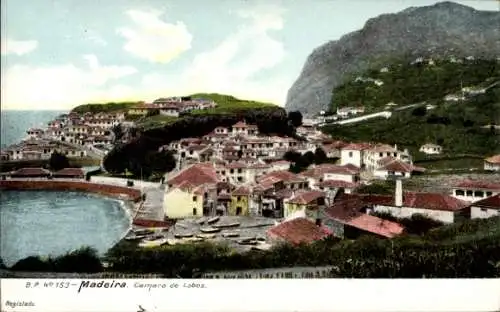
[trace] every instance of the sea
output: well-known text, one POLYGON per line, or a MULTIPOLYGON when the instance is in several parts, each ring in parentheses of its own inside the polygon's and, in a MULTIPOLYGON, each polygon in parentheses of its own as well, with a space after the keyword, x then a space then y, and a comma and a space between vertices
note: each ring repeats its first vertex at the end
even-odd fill
POLYGON ((47 128, 47 123, 59 115, 68 112, 66 111, 33 110, 19 111, 21 110, 1 110, 0 129, 1 129, 0 136, 0 148, 4 148, 11 145, 19 142, 27 136, 26 131, 30 128, 47 128))

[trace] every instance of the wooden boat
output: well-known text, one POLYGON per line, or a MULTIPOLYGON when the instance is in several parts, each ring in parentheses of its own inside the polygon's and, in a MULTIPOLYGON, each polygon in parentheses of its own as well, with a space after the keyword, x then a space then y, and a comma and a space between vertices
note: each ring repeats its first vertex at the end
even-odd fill
POLYGON ((255 239, 255 237, 241 237, 238 241, 238 242, 242 241, 243 242, 250 241, 254 241, 255 239))
POLYGON ((230 228, 239 226, 241 224, 238 222, 235 222, 231 223, 221 224, 213 225, 213 227, 218 228, 230 228))
POLYGON ((239 233, 235 232, 226 232, 228 233, 224 233, 223 232, 222 237, 226 238, 237 237, 239 236, 239 233))
POLYGON ((146 238, 146 235, 131 235, 124 238, 127 241, 136 241, 146 238))
POLYGON ((266 240, 266 238, 262 236, 259 236, 255 239, 260 242, 265 242, 266 240))
POLYGON ((271 249, 272 245, 268 244, 257 244, 256 246, 252 246, 251 249, 254 250, 266 251, 270 249, 271 249))
POLYGON ((239 240, 236 242, 240 245, 250 245, 254 246, 259 244, 258 243, 256 240, 239 240))
POLYGON ((210 224, 217 223, 215 222, 219 221, 220 217, 218 216, 214 217, 213 217, 207 220, 207 223, 210 224))
POLYGON ((216 235, 215 234, 205 233, 200 233, 202 234, 197 234, 196 237, 204 239, 212 239, 216 237, 216 235))
POLYGON ((167 239, 167 244, 170 245, 175 245, 179 243, 181 241, 177 239, 167 239))
POLYGON ((197 219, 195 222, 200 225, 205 224, 203 223, 207 222, 208 219, 206 217, 202 217, 202 218, 197 219))
POLYGON ((145 240, 138 244, 139 247, 146 248, 156 247, 161 246, 168 243, 168 240, 165 238, 160 238, 162 239, 150 240, 145 240))
POLYGON ((210 227, 206 227, 204 228, 200 228, 200 231, 204 233, 214 233, 219 232, 222 230, 219 228, 210 227))
POLYGON ((137 229, 132 231, 136 235, 147 235, 154 234, 154 231, 149 229, 137 229))
POLYGON ((173 235, 175 236, 173 237, 178 238, 186 238, 193 237, 193 233, 177 233, 173 235))

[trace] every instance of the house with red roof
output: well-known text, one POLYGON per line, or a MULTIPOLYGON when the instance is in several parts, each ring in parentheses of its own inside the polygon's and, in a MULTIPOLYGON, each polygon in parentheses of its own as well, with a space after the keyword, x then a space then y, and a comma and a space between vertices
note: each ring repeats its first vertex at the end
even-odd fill
POLYGON ((331 233, 326 229, 305 218, 296 218, 292 220, 280 223, 272 227, 266 232, 271 244, 275 244, 285 242, 293 245, 308 244, 328 237, 331 233))
POLYGON ((500 216, 500 194, 496 194, 496 195, 486 198, 476 202, 471 205, 471 219, 482 218, 488 218, 498 216, 500 216))
POLYGON ((322 225, 328 229, 335 236, 341 238, 354 239, 362 235, 367 234, 385 238, 392 238, 404 233, 404 227, 398 223, 382 219, 365 213, 366 208, 372 205, 360 197, 350 196, 332 203, 332 205, 320 210, 318 217, 322 225))
POLYGON ((484 170, 491 171, 500 171, 500 154, 486 158, 484 161, 484 170))
POLYGON ((500 193, 500 183, 494 183, 481 181, 471 180, 464 180, 455 184, 452 188, 452 196, 458 199, 470 202, 474 202, 496 195, 500 193))
POLYGON ((390 200, 392 202, 380 202, 373 205, 372 209, 374 212, 389 213, 398 218, 409 218, 413 215, 420 214, 432 219, 446 223, 451 223, 464 218, 469 218, 470 214, 470 205, 469 203, 446 194, 434 193, 408 192, 403 192, 402 180, 398 179, 396 182, 396 190, 394 195, 390 200))
POLYGON ((357 167, 362 168, 363 164, 364 151, 370 148, 372 145, 368 143, 351 143, 342 147, 340 151, 341 157, 341 165, 351 164, 357 167))
POLYGON ((383 158, 379 160, 377 164, 378 166, 373 172, 374 177, 382 179, 387 179, 393 177, 410 178, 413 173, 421 173, 425 171, 425 168, 415 166, 409 163, 395 157, 389 156, 383 158))
POLYGON ((208 163, 199 163, 189 166, 169 177, 166 183, 163 205, 165 216, 172 219, 181 218, 202 216, 207 208, 208 201, 211 197, 208 191, 209 187, 215 189, 217 184, 220 180, 216 173, 215 165, 208 163))
POLYGON ((85 178, 85 174, 83 169, 79 168, 66 168, 62 169, 52 173, 53 178, 58 178, 77 179, 83 179, 85 178))
POLYGON ((307 178, 312 189, 325 190, 323 191, 335 192, 342 188, 346 193, 350 193, 359 186, 360 176, 360 169, 351 164, 340 166, 341 165, 325 164, 319 164, 301 173, 301 175, 307 178))
POLYGON ((287 218, 291 215, 299 211, 304 211, 306 216, 311 218, 311 219, 315 220, 319 209, 327 204, 327 195, 325 192, 314 190, 299 190, 291 192, 291 197, 284 199, 283 217, 287 218))

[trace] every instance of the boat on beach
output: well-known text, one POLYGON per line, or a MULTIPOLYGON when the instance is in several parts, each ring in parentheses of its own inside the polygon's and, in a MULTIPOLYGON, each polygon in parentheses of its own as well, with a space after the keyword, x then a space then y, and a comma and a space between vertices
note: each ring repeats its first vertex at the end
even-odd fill
POLYGON ((193 237, 193 233, 177 233, 173 235, 175 236, 173 237, 178 238, 186 238, 193 237))
POLYGON ((203 233, 216 233, 221 231, 221 229, 220 228, 210 227, 206 227, 204 228, 200 228, 200 231, 203 233))
POLYGON ((254 240, 239 240, 236 242, 240 245, 249 245, 253 246, 258 245, 258 241, 254 240))
POLYGON ((126 236, 124 239, 127 241, 137 241, 143 239, 147 237, 146 235, 129 235, 131 236, 126 236))
POLYGON ((201 225, 208 221, 208 218, 204 217, 197 219, 195 222, 200 225, 201 225))
POLYGON ((215 222, 219 221, 220 217, 218 216, 214 217, 213 217, 207 220, 207 223, 210 224, 217 223, 215 222))
POLYGON ((241 224, 238 222, 234 222, 232 223, 220 224, 216 224, 212 225, 212 227, 219 228, 228 228, 237 227, 241 224))
POLYGON ((135 235, 148 235, 156 233, 152 230, 148 229, 136 229, 132 231, 135 235))
POLYGON ((227 232, 225 233, 224 234, 223 232, 222 237, 227 238, 238 237, 240 234, 237 232, 227 232))
POLYGON ((216 237, 216 234, 204 233, 199 233, 201 234, 197 234, 196 237, 204 239, 212 239, 216 237))
POLYGON ((161 239, 148 240, 144 240, 137 245, 140 247, 145 248, 158 247, 164 245, 168 243, 168 239, 164 238, 159 238, 161 239))

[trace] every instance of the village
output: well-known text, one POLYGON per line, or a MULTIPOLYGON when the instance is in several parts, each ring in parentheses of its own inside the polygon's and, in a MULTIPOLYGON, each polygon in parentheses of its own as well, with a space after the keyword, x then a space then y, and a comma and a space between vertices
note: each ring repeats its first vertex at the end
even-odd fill
MULTIPOLYGON (((177 220, 167 231, 150 235, 135 231, 126 240, 141 240, 140 246, 149 247, 165 244, 187 243, 206 240, 228 242, 238 249, 270 249, 275 243, 285 241, 293 244, 308 243, 330 236, 352 239, 365 234, 386 238, 391 238, 405 233, 405 228, 397 222, 383 219, 373 214, 387 213, 397 218, 409 218, 415 215, 421 215, 447 224, 470 218, 486 218, 498 215, 500 210, 500 184, 464 179, 449 187, 448 193, 412 192, 404 190, 404 184, 415 176, 425 174, 426 169, 415 165, 408 150, 380 142, 346 142, 335 140, 320 131, 315 124, 306 120, 296 130, 297 138, 261 134, 257 125, 242 120, 229 127, 218 127, 201 137, 181 139, 160 147, 160 151, 165 150, 173 151, 177 168, 166 174, 153 193, 145 194, 146 199, 137 210, 143 209, 145 204, 155 211, 156 219, 177 220), (302 155, 324 153, 323 163, 312 163, 303 171, 296 173, 291 172, 290 152, 302 155), (395 192, 391 195, 362 194, 357 190, 379 180, 388 180, 395 184, 395 192)), ((150 110, 158 110, 161 115, 176 116, 185 111, 213 108, 218 104, 204 100, 194 101, 181 98, 157 99, 151 104, 142 103, 126 111, 107 113, 70 113, 50 122, 47 129, 28 129, 28 139, 1 152, 4 160, 48 159, 55 150, 71 157, 83 157, 93 153, 102 157, 112 148, 115 141, 112 129, 116 124, 131 128, 135 122, 127 120, 128 115, 146 116, 150 110)), ((22 168, 15 171, 2 174, 2 179, 85 179, 83 171, 76 168, 67 168, 55 173, 39 168, 22 168)), ((496 172, 500 171, 500 154, 484 159, 484 170, 496 172)), ((432 155, 441 153, 441 146, 429 142, 420 148, 421 152, 432 155)))

